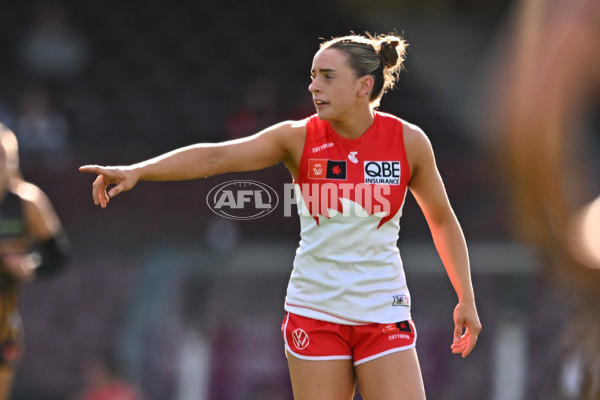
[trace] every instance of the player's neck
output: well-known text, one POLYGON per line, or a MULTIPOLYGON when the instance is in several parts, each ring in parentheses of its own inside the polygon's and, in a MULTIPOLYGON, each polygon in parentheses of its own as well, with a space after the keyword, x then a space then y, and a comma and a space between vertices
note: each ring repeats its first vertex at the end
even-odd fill
POLYGON ((374 113, 370 108, 368 112, 351 115, 347 118, 334 121, 335 120, 330 121, 331 126, 335 131, 336 133, 345 138, 350 139, 357 139, 363 135, 371 126, 374 120, 374 113))

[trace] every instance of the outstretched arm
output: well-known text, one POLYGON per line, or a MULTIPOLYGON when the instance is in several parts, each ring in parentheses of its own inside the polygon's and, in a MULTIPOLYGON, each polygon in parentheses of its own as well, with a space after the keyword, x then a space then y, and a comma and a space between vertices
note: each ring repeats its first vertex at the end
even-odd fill
POLYGON ((249 137, 215 144, 197 144, 181 148, 142 162, 128 166, 106 167, 91 165, 80 167, 79 171, 99 174, 93 185, 93 198, 96 205, 100 205, 105 208, 110 199, 122 192, 133 188, 139 180, 154 181, 172 181, 196 179, 231 172, 241 172, 262 169, 284 161, 293 170, 294 162, 293 155, 298 138, 303 138, 302 133, 305 129, 302 122, 293 122, 289 121, 275 125, 249 137), (107 191, 108 187, 112 184, 116 185, 107 191))
POLYGON ((467 245, 460 225, 452 209, 446 193, 444 185, 436 165, 432 148, 428 139, 421 130, 413 126, 407 126, 405 130, 405 140, 411 166, 411 174, 410 189, 424 214, 433 237, 434 243, 458 297, 458 302, 453 315, 455 327, 452 348, 453 353, 462 354, 463 358, 469 355, 476 343, 481 327, 476 308, 474 292, 472 286, 467 245))

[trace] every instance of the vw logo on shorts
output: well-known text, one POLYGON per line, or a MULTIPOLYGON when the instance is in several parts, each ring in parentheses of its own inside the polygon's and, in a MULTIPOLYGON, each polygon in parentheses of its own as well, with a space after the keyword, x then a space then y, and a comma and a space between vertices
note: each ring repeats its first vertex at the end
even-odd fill
POLYGON ((309 337, 307 333, 303 330, 301 329, 296 329, 291 334, 293 339, 294 345, 297 349, 302 350, 306 348, 309 344, 309 337))
POLYGON ((247 220, 259 218, 268 215, 277 207, 279 200, 277 193, 269 186, 260 182, 249 180, 235 180, 222 183, 210 190, 206 198, 207 204, 212 211, 218 215, 229 219, 242 220, 247 220))

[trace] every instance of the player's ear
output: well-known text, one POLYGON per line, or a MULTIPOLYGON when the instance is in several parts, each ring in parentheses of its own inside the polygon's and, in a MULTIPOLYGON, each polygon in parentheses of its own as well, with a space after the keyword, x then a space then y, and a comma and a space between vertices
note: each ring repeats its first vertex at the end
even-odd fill
POLYGON ((373 87, 374 83, 374 78, 370 75, 366 75, 360 78, 359 79, 359 95, 362 96, 369 96, 373 87))

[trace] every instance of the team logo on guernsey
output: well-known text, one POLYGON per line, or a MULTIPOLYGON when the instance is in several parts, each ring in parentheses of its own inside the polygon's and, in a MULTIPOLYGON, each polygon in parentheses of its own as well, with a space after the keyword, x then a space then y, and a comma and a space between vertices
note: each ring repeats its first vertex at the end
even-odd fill
POLYGON ((309 346, 309 338, 308 334, 303 330, 301 329, 297 329, 292 332, 291 337, 292 335, 294 345, 297 349, 302 350, 309 346))
POLYGON ((346 180, 347 176, 346 161, 338 161, 322 159, 309 159, 308 178, 311 179, 325 179, 346 180))
POLYGON ((405 295, 394 295, 393 298, 393 306, 400 306, 409 307, 410 305, 410 300, 409 296, 405 295))
POLYGON ((375 184, 400 185, 400 178, 401 168, 400 161, 364 161, 364 175, 365 183, 375 184))
POLYGON ((358 152, 356 151, 351 151, 348 156, 348 158, 352 163, 356 164, 358 163, 358 159, 357 156, 358 152))

